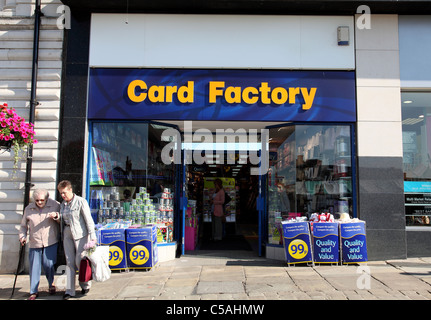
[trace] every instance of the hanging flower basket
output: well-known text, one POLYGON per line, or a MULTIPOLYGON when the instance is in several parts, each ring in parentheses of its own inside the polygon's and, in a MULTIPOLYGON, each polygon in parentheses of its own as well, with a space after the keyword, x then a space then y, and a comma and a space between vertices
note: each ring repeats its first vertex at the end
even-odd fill
POLYGON ((0 150, 10 151, 14 150, 14 169, 17 168, 20 157, 19 153, 28 147, 38 142, 34 137, 35 133, 33 124, 25 122, 24 118, 17 115, 15 109, 11 108, 10 109, 6 103, 2 105, 0 103, 0 150))

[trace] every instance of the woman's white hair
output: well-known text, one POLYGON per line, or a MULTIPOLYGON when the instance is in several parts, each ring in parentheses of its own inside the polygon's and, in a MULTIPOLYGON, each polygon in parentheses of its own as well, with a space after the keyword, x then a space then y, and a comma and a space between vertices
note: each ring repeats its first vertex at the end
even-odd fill
POLYGON ((39 197, 37 196, 42 196, 46 199, 50 198, 49 197, 49 193, 48 190, 44 189, 40 189, 42 188, 38 189, 35 189, 33 193, 33 199, 35 199, 39 197))

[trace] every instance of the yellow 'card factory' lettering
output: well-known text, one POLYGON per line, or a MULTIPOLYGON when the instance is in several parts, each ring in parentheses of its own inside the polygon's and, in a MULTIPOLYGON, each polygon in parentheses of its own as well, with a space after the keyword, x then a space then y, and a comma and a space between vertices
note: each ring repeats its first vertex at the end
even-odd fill
POLYGON ((194 81, 188 81, 187 85, 177 88, 177 86, 159 86, 155 85, 148 87, 144 81, 140 80, 134 80, 129 84, 127 92, 130 100, 137 103, 142 102, 148 97, 149 101, 154 103, 159 102, 172 102, 175 93, 180 103, 194 103, 194 81), (138 95, 137 93, 137 88, 141 91, 138 95))
MULTIPOLYGON (((231 86, 225 87, 225 81, 209 81, 209 98, 208 102, 212 104, 216 102, 218 98, 223 98, 229 104, 238 104, 243 103, 251 105, 260 102, 263 104, 273 104, 282 105, 286 103, 292 104, 296 104, 297 96, 302 96, 303 100, 302 109, 307 110, 312 107, 316 93, 317 88, 295 87, 284 88, 280 87, 271 88, 267 82, 262 82, 258 88, 254 87, 245 87, 231 86)), ((188 81, 186 85, 178 87, 176 86, 163 86, 153 85, 149 87, 143 80, 133 80, 129 85, 127 89, 128 96, 131 101, 138 103, 142 102, 146 99, 153 103, 162 102, 172 102, 175 95, 180 103, 194 103, 194 81, 188 81)))
POLYGON ((302 95, 305 103, 301 105, 304 110, 308 110, 312 107, 317 89, 313 87, 309 89, 304 87, 295 87, 289 88, 277 87, 273 88, 269 87, 267 82, 262 82, 258 88, 252 87, 245 87, 247 88, 229 86, 225 88, 225 81, 211 81, 209 84, 209 103, 216 103, 217 97, 223 97, 227 103, 234 104, 239 103, 254 104, 260 101, 262 104, 269 104, 273 103, 279 105, 287 103, 292 104, 296 104, 296 95, 302 95))

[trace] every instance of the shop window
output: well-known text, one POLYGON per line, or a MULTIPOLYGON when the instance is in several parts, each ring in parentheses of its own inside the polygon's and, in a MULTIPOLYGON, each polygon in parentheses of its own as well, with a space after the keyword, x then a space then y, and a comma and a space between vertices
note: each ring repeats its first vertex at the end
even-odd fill
POLYGON ((100 224, 114 223, 137 224, 143 225, 150 224, 163 224, 169 227, 170 233, 164 240, 168 242, 173 240, 173 213, 175 186, 175 165, 163 163, 161 157, 162 148, 169 142, 161 140, 161 133, 169 127, 152 123, 93 122, 90 127, 91 131, 89 166, 89 175, 90 203, 93 219, 100 224))
POLYGON ((353 201, 351 135, 351 127, 347 125, 293 125, 270 129, 270 166, 268 174, 268 242, 272 244, 282 244, 281 221, 291 219, 308 219, 313 213, 329 212, 336 218, 342 213, 346 213, 353 217, 353 201))
POLYGON ((403 161, 404 181, 406 226, 431 226, 430 220, 431 218, 431 93, 425 92, 403 92, 401 96, 402 100, 402 122, 403 144, 403 161))

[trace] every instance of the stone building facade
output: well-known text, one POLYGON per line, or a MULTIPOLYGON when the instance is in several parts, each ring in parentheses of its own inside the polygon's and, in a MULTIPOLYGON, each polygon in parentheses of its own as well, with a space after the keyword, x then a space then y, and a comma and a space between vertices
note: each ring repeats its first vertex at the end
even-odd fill
MULTIPOLYGON (((57 170, 57 164, 60 106, 62 63, 63 31, 57 11, 62 2, 55 0, 45 0, 40 4, 42 12, 40 34, 36 93, 35 124, 36 138, 40 141, 34 145, 31 178, 32 188, 46 188, 51 194, 51 198, 55 196, 57 170)), ((29 117, 35 21, 34 16, 35 2, 28 0, 0 0, 0 103, 16 109, 17 113, 28 121, 29 117)), ((26 164, 25 158, 18 164, 18 169, 14 174, 13 167, 13 152, 6 152, 0 151, 0 273, 12 272, 16 270, 18 260, 19 244, 17 237, 19 226, 24 208, 26 164)))

